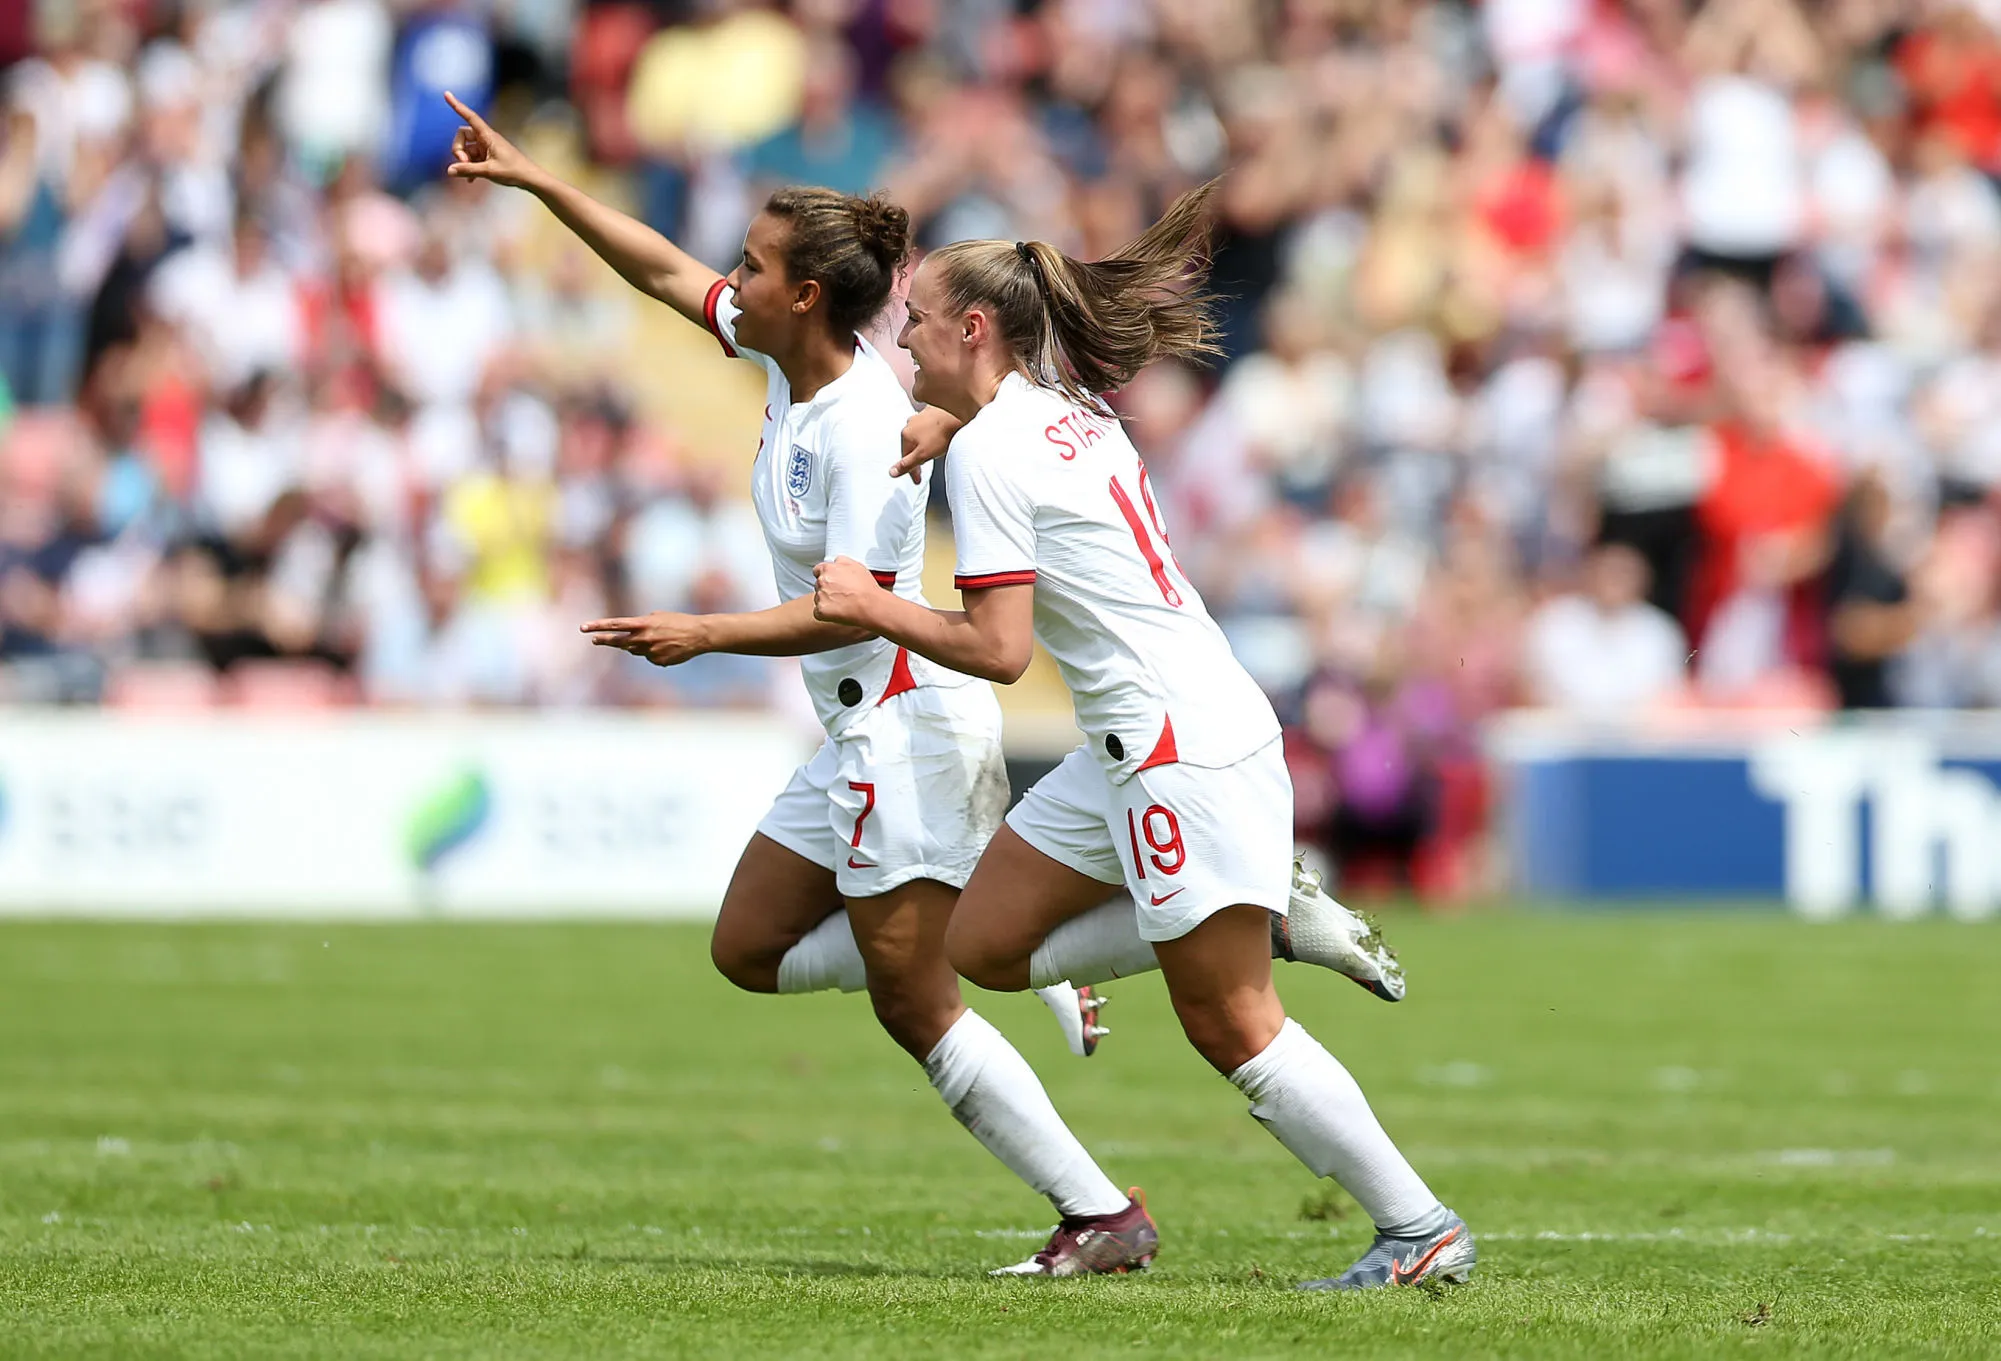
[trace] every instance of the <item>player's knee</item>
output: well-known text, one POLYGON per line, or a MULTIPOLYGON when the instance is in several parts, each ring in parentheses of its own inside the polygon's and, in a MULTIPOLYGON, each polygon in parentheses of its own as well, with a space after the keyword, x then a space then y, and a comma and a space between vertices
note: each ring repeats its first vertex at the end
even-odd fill
POLYGON ((1259 1010, 1251 1011, 1203 1001, 1187 1002, 1177 999, 1173 1005, 1189 1043, 1215 1068, 1226 1075, 1241 1067, 1267 1047, 1283 1023, 1283 1012, 1279 1013, 1275 1023, 1259 1010))
POLYGON ((718 972, 737 987, 749 992, 770 993, 777 991, 778 966, 783 953, 724 929, 718 929, 711 938, 711 959, 718 972))
POLYGON ((872 1005, 879 1023, 888 1035, 921 1062, 935 1047, 953 1021, 959 1008, 956 987, 948 984, 941 987, 936 981, 896 977, 887 978, 872 974, 869 988, 872 1005))
POLYGON ((992 991, 1017 991, 1024 985, 1015 978, 1017 961, 1011 958, 1011 952, 998 948, 996 942, 975 932, 948 929, 946 937, 946 954, 952 968, 959 976, 979 987, 992 991))

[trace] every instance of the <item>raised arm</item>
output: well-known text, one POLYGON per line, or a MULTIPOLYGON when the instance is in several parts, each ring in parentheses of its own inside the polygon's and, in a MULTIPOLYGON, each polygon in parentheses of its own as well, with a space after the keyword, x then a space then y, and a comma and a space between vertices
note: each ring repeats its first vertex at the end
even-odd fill
POLYGON ((455 136, 449 176, 482 180, 526 190, 542 200, 555 216, 636 289, 670 306, 696 324, 704 325, 704 304, 718 274, 645 224, 598 201, 546 171, 491 128, 478 114, 448 92, 444 98, 465 123, 455 136))

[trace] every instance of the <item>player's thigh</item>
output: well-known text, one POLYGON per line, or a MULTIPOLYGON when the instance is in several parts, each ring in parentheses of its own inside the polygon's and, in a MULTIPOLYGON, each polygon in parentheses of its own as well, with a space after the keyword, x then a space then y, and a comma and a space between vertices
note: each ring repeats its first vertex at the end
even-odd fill
POLYGON ((779 960, 803 936, 841 906, 833 865, 834 848, 827 818, 827 784, 835 767, 831 747, 826 747, 798 770, 775 801, 744 849, 725 894, 712 937, 712 956, 719 970, 739 986, 755 991, 775 991, 779 960))
POLYGON ((868 989, 877 1014, 886 1030, 920 1060, 929 1054, 964 1009, 957 976, 946 959, 945 936, 959 893, 955 887, 935 880, 920 878, 906 881, 879 895, 845 899, 854 935, 866 968, 868 989))
POLYGON ((1122 873, 1106 817, 1109 800, 1107 781, 1089 753, 1080 747, 1028 791, 987 846, 955 909, 947 939, 948 954, 960 974, 987 988, 1018 989, 1027 985, 1027 962, 1037 946, 1059 925, 1096 907, 1118 892, 1122 873))
POLYGON ((900 979, 922 980, 953 977, 945 957, 945 935, 960 891, 933 879, 912 879, 876 896, 844 898, 856 941, 869 972, 872 988, 878 978, 888 984, 900 979))
POLYGON ((843 905, 831 870, 808 860, 760 832, 754 833, 741 855, 715 923, 711 945, 715 967, 734 983, 753 991, 776 991, 779 961, 800 939, 843 905))
POLYGON ((1174 1009, 1191 1044, 1222 1073, 1229 1074, 1260 1053, 1277 1035, 1286 1017, 1272 980, 1269 913, 1263 906, 1241 904, 1214 911, 1176 939, 1155 942, 1154 948, 1174 1009))

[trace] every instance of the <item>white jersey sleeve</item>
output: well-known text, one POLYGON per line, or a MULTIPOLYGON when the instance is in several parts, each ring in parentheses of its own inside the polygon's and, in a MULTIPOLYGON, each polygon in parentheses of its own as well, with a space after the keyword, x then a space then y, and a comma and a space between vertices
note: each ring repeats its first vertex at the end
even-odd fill
POLYGON ((984 432, 966 431, 955 437, 946 461, 947 484, 957 550, 955 584, 961 590, 1034 583, 1037 578, 1037 540, 1034 503, 1019 479, 1007 477, 998 462, 1009 454, 984 432))
POLYGON ((726 357, 747 359, 769 370, 774 367, 773 361, 762 353, 743 347, 737 342, 735 324, 740 311, 734 301, 734 292, 724 278, 718 278, 711 285, 704 302, 703 319, 705 326, 716 337, 726 357))
POLYGON ((864 563, 884 587, 894 587, 917 519, 923 514, 923 497, 909 495, 907 485, 887 473, 898 454, 898 427, 891 422, 870 418, 866 411, 837 421, 828 432, 832 437, 825 455, 826 478, 825 555, 828 560, 844 556, 864 563))

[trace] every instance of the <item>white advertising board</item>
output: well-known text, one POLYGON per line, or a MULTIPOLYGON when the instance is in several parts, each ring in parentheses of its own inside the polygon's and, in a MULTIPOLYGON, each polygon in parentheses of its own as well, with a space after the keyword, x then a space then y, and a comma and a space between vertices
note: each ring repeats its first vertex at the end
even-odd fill
POLYGON ((741 716, 529 715, 130 716, 98 712, 0 709, 0 913, 142 916, 232 915, 417 916, 713 916, 742 846, 796 764, 811 752, 811 739, 783 721, 741 716))

